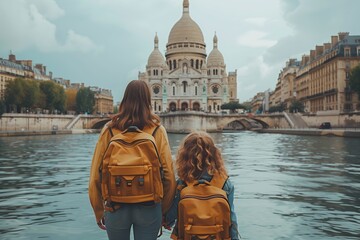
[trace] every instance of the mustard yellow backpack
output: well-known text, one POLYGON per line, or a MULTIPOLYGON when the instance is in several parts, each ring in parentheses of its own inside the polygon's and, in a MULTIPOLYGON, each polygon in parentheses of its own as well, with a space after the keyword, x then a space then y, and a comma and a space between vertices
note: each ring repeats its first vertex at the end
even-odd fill
MULTIPOLYGON (((163 196, 163 189, 162 182, 163 170, 160 158, 154 137, 155 133, 159 126, 152 128, 150 133, 141 130, 134 126, 132 126, 120 133, 113 135, 108 145, 103 158, 102 166, 100 167, 101 175, 101 180, 102 196, 107 206, 111 206, 112 203, 138 203, 151 201, 160 202, 163 196)), ((109 127, 111 135, 112 131, 109 127)))
POLYGON ((178 234, 177 238, 172 235, 173 239, 184 240, 192 240, 196 239, 207 240, 213 239, 220 240, 230 240, 230 228, 231 224, 230 213, 230 205, 228 201, 226 192, 222 189, 227 179, 217 174, 215 174, 210 182, 203 180, 199 180, 192 183, 186 183, 187 185, 180 192, 180 198, 178 206, 178 218, 177 222, 178 234))

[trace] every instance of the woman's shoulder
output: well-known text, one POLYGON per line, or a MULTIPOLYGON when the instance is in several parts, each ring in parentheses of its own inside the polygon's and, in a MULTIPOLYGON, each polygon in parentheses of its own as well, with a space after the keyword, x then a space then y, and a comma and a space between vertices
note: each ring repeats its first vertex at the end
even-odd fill
POLYGON ((224 184, 223 190, 227 192, 229 192, 233 191, 235 187, 234 186, 231 180, 229 179, 231 178, 227 178, 227 179, 224 184))

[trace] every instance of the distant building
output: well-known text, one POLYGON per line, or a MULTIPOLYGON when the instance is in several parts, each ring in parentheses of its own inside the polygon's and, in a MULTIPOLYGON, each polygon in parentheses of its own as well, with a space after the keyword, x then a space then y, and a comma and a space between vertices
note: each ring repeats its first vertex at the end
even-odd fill
POLYGON ((106 114, 113 113, 114 109, 114 105, 113 98, 111 91, 111 90, 106 89, 102 89, 98 87, 90 87, 90 90, 94 92, 95 96, 95 107, 94 113, 97 114, 106 114))
POLYGON ((265 96, 265 92, 260 92, 256 94, 251 101, 251 112, 258 113, 260 113, 264 111, 263 106, 263 104, 265 96))
POLYGON ((349 76, 352 69, 360 64, 360 35, 352 36, 347 32, 342 32, 335 36, 331 36, 331 43, 325 43, 310 51, 310 55, 304 55, 295 79, 296 85, 296 97, 304 103, 306 111, 311 112, 331 111, 337 113, 349 112, 356 110, 360 110, 359 99, 356 93, 352 92, 349 86, 349 76))
POLYGON ((145 72, 139 72, 139 79, 148 83, 152 92, 152 106, 155 112, 161 112, 183 110, 190 110, 212 112, 219 112, 222 104, 233 101, 238 101, 237 90, 237 75, 236 71, 227 73, 224 58, 218 47, 218 38, 215 33, 213 40, 213 49, 207 56, 203 33, 201 29, 195 21, 190 17, 188 0, 183 0, 183 13, 181 18, 171 29, 166 47, 165 59, 159 49, 159 40, 156 34, 154 41, 154 49, 149 57, 145 72))
POLYGON ((14 54, 10 53, 9 58, 5 59, 0 58, 0 99, 4 99, 5 94, 6 86, 8 82, 13 80, 16 78, 23 78, 43 80, 51 80, 51 74, 46 76, 46 67, 41 65, 37 65, 33 68, 32 65, 32 60, 17 60, 14 54), (42 70, 40 72, 40 66, 42 70))
POLYGON ((290 59, 280 73, 276 85, 275 89, 270 96, 270 106, 277 106, 281 103, 285 103, 289 109, 292 98, 301 101, 304 105, 306 112, 317 113, 323 112, 342 113, 360 110, 360 103, 357 94, 350 89, 349 82, 349 77, 352 69, 360 64, 360 35, 352 36, 347 32, 341 32, 336 36, 331 36, 331 43, 325 43, 322 45, 318 45, 307 55, 303 55, 301 61, 294 59, 290 59))

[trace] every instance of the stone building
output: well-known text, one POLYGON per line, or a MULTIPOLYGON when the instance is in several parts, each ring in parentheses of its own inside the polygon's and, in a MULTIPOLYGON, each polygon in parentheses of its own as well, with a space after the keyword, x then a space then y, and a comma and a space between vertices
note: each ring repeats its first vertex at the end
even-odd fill
POLYGON ((340 113, 360 110, 359 99, 356 93, 352 92, 349 87, 349 76, 352 69, 360 64, 360 35, 352 36, 347 32, 342 32, 335 36, 331 36, 331 43, 326 43, 316 46, 315 49, 311 50, 309 55, 303 55, 295 80, 295 85, 297 98, 305 104, 305 111, 312 112, 331 111, 335 113, 340 113))
POLYGON ((360 35, 351 36, 348 32, 341 32, 336 36, 331 36, 331 43, 325 43, 322 45, 318 45, 307 55, 303 55, 301 61, 294 59, 290 59, 280 73, 277 82, 275 90, 270 97, 271 106, 275 106, 285 102, 288 109, 293 98, 303 102, 306 112, 317 113, 325 112, 335 114, 360 110, 360 103, 357 94, 350 89, 349 82, 349 77, 352 69, 360 64, 360 35))
POLYGON ((14 54, 10 53, 8 59, 4 59, 0 58, 0 100, 4 98, 5 94, 6 86, 8 82, 13 80, 16 78, 37 79, 42 80, 51 80, 51 74, 47 75, 46 72, 46 67, 40 64, 38 64, 33 68, 32 64, 32 60, 17 60, 14 54))
POLYGON ((139 79, 147 82, 152 90, 152 106, 155 112, 163 112, 181 110, 190 110, 210 112, 216 112, 221 111, 220 106, 225 103, 232 101, 238 101, 237 97, 237 75, 236 71, 227 73, 224 58, 218 47, 218 39, 215 33, 213 40, 213 50, 207 55, 206 50, 206 46, 201 28, 198 25, 190 16, 189 9, 189 0, 183 0, 183 13, 181 18, 171 29, 166 46, 165 59, 159 49, 159 39, 156 34, 154 41, 154 49, 149 57, 145 72, 139 73, 139 79))
POLYGON ((111 91, 111 90, 99 88, 97 87, 90 87, 90 90, 94 92, 95 102, 94 110, 94 114, 106 114, 113 113, 114 109, 113 97, 111 91))

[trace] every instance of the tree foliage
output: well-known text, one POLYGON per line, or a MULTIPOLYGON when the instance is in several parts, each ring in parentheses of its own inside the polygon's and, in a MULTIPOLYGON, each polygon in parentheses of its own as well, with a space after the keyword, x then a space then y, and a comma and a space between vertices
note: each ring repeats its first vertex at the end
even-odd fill
POLYGON ((45 108, 52 112, 55 110, 62 112, 66 111, 65 110, 66 98, 65 92, 63 87, 51 81, 43 81, 41 82, 40 83, 40 89, 44 97, 45 103, 45 108))
POLYGON ((77 113, 89 113, 91 114, 93 112, 95 104, 95 99, 94 92, 89 89, 91 88, 82 88, 77 92, 76 99, 76 107, 77 113))
POLYGON ((26 80, 21 78, 17 78, 12 81, 9 81, 6 86, 5 97, 5 103, 7 107, 7 110, 10 112, 14 111, 19 113, 24 102, 25 98, 25 82, 26 80))
POLYGON ((67 99, 67 103, 66 107, 68 111, 72 111, 76 112, 76 97, 78 90, 76 89, 67 89, 65 92, 67 99))
POLYGON ((358 67, 353 68, 350 74, 350 76, 349 83, 352 90, 358 94, 358 95, 360 99, 360 65, 356 66, 358 67))
POLYGON ((283 112, 286 108, 286 104, 283 102, 280 103, 280 104, 273 106, 272 105, 269 109, 269 113, 279 112, 283 112))
POLYGON ((226 103, 221 105, 221 109, 227 109, 231 111, 233 113, 234 113, 236 109, 245 109, 245 107, 241 104, 238 102, 233 101, 233 102, 226 103))
POLYGON ((291 104, 289 108, 289 112, 293 113, 296 112, 304 112, 304 108, 305 108, 303 103, 298 100, 292 100, 291 104))
POLYGON ((0 119, 2 115, 6 112, 6 108, 5 101, 4 100, 0 100, 0 119))
POLYGON ((43 108, 47 109, 51 112, 56 109, 61 112, 65 111, 66 96, 63 87, 51 81, 38 81, 30 79, 18 78, 8 82, 5 93, 5 102, 7 109, 10 113, 12 111, 20 113, 24 109, 31 112, 31 109, 39 108, 43 108))

